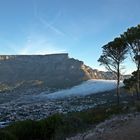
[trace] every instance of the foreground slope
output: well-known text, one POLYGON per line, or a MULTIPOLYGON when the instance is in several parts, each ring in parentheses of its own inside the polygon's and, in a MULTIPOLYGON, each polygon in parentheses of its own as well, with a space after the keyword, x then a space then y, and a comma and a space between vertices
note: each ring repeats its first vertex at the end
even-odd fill
POLYGON ((96 128, 93 129, 89 131, 82 134, 78 134, 77 136, 69 138, 66 139, 69 140, 139 140, 140 138, 140 113, 136 112, 138 113, 131 113, 123 115, 115 116, 108 120, 106 120, 103 122, 97 125, 96 128))

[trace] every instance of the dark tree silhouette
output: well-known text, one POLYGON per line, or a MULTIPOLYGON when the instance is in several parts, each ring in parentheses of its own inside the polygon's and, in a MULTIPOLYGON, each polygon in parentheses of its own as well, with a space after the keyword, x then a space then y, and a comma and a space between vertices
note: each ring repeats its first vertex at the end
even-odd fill
POLYGON ((124 83, 125 86, 123 87, 126 89, 132 94, 133 97, 135 92, 136 94, 137 92, 137 74, 138 76, 137 72, 139 71, 135 71, 131 74, 133 75, 128 79, 124 79, 123 83, 124 83))
POLYGON ((128 49, 125 42, 122 38, 116 38, 111 42, 110 42, 102 47, 103 51, 101 56, 100 57, 98 61, 100 62, 100 64, 105 66, 107 70, 111 71, 116 75, 117 81, 117 86, 116 90, 117 98, 117 102, 119 105, 120 99, 120 93, 119 89, 120 81, 121 71, 122 65, 121 65, 124 60, 125 60, 128 49))
POLYGON ((136 80, 137 86, 137 98, 139 98, 140 86, 140 25, 137 25, 139 26, 129 28, 126 32, 123 32, 125 33, 121 36, 125 41, 127 45, 127 46, 129 49, 130 54, 133 61, 136 65, 137 71, 137 82, 136 80))

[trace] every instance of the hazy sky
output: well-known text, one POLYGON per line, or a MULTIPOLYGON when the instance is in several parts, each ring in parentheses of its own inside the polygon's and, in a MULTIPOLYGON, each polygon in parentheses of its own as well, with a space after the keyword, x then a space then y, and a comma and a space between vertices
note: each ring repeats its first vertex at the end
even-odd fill
MULTIPOLYGON (((68 52, 70 57, 73 57, 83 61, 88 65, 94 68, 99 68, 97 61, 102 52, 101 47, 118 36, 125 31, 128 27, 135 26, 140 23, 140 0, 0 0, 0 54, 44 54, 53 53, 68 52)), ((128 61, 126 63, 128 69, 127 72, 132 70, 134 66, 128 61)))

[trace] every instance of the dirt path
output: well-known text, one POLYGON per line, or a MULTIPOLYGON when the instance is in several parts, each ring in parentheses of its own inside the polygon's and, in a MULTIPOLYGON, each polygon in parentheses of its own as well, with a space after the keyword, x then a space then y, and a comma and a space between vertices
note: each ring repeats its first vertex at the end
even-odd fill
POLYGON ((68 139, 69 140, 140 140, 140 114, 138 113, 134 113, 136 114, 129 114, 115 117, 102 123, 98 125, 97 126, 95 129, 85 133, 86 134, 80 134, 75 137, 68 139))
POLYGON ((88 137, 84 139, 87 140, 100 140, 98 139, 103 140, 140 140, 140 117, 137 117, 133 120, 131 120, 127 121, 123 124, 121 126, 112 128, 112 130, 104 132, 103 134, 99 134, 98 136, 96 135, 86 136, 88 137))

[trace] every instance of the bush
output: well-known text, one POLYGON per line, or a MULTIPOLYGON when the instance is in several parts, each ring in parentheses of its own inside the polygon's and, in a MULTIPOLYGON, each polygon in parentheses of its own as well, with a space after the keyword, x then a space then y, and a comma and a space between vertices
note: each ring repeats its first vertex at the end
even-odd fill
POLYGON ((135 101, 135 106, 138 112, 139 111, 140 113, 140 101, 135 101))
POLYGON ((38 124, 39 123, 31 120, 27 120, 25 121, 17 122, 14 124, 6 128, 8 131, 18 138, 18 140, 26 140, 24 139, 28 140, 32 140, 39 139, 41 135, 39 129, 40 131, 40 125, 38 124))
POLYGON ((56 132, 58 129, 62 124, 62 115, 56 114, 52 116, 47 118, 48 119, 46 119, 39 121, 39 123, 41 127, 42 128, 38 131, 41 131, 41 136, 40 136, 43 140, 47 140, 45 139, 49 140, 54 139, 56 132))
POLYGON ((3 139, 1 140, 15 140, 16 137, 19 140, 65 140, 66 137, 71 136, 79 132, 82 132, 94 125, 110 117, 111 115, 116 114, 122 113, 123 111, 121 106, 113 106, 111 107, 99 107, 80 112, 76 112, 65 114, 67 115, 56 114, 45 119, 39 121, 25 120, 27 121, 17 122, 9 126, 2 130, 0 130, 0 135, 3 139), (3 131, 4 129, 4 133, 3 131))
POLYGON ((0 140, 17 140, 15 136, 9 132, 7 131, 2 130, 1 132, 0 130, 0 140))

